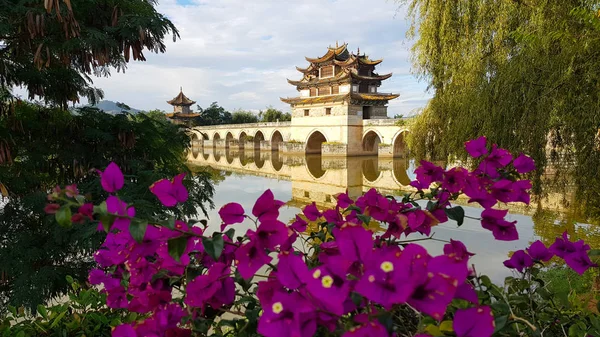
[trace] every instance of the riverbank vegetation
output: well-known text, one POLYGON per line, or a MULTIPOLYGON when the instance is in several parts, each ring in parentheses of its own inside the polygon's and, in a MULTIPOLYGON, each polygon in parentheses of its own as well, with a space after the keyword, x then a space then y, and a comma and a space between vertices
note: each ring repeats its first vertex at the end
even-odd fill
POLYGON ((599 177, 596 171, 600 164, 599 140, 600 116, 598 82, 600 71, 598 54, 600 50, 600 21, 597 14, 597 1, 508 1, 474 0, 442 1, 402 0, 409 8, 412 25, 409 35, 415 39, 413 50, 414 71, 429 84, 433 97, 416 122, 409 138, 412 153, 419 157, 430 157, 438 159, 465 159, 462 147, 463 140, 485 135, 493 142, 510 150, 528 153, 536 160, 538 168, 535 174, 534 184, 538 193, 543 174, 550 168, 560 191, 575 185, 577 201, 569 207, 580 207, 593 216, 600 215, 599 177))

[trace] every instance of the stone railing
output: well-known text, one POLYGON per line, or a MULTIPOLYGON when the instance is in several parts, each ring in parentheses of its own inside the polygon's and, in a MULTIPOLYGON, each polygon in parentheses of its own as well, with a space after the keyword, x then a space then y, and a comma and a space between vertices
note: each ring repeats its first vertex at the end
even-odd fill
POLYGON ((249 129, 256 128, 283 127, 287 127, 291 126, 291 122, 286 121, 284 122, 264 122, 256 123, 234 124, 208 125, 204 126, 199 126, 192 128, 195 130, 211 130, 234 129, 249 129))

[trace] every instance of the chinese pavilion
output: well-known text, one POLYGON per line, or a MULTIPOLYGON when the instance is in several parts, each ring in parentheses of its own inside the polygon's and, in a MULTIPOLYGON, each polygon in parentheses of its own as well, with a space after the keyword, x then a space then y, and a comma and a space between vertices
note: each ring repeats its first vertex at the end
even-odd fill
POLYGON ((173 123, 177 124, 190 125, 193 119, 201 115, 193 112, 189 107, 197 102, 191 100, 183 94, 181 87, 180 92, 176 97, 166 102, 174 107, 174 108, 172 113, 166 114, 167 117, 171 119, 173 123))
POLYGON ((349 51, 345 42, 342 46, 329 47, 325 55, 317 58, 305 58, 311 64, 306 68, 295 68, 304 75, 301 80, 295 81, 287 79, 289 83, 295 86, 300 93, 300 97, 288 98, 281 98, 282 101, 291 105, 293 118, 336 116, 353 116, 363 119, 376 119, 387 118, 387 104, 389 100, 397 98, 399 94, 381 93, 377 91, 383 81, 391 77, 392 73, 380 75, 375 72, 375 67, 381 63, 382 59, 372 60, 364 54, 360 55, 360 48, 355 54, 349 51))

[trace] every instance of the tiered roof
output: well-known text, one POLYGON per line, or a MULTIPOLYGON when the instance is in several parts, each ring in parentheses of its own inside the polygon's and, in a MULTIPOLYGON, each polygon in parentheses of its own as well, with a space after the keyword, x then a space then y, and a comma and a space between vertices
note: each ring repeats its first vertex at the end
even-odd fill
MULTIPOLYGON (((374 72, 376 66, 381 63, 384 59, 372 60, 366 55, 360 53, 360 49, 355 53, 350 52, 346 43, 340 46, 328 47, 326 52, 323 56, 315 58, 305 57, 310 64, 307 68, 296 67, 297 70, 303 74, 303 78, 299 80, 292 80, 288 79, 288 83, 296 86, 299 91, 304 89, 317 88, 325 86, 348 84, 367 84, 373 86, 380 86, 382 81, 391 77, 392 73, 380 75, 374 72), (333 76, 327 77, 319 77, 319 69, 326 66, 335 66, 335 72, 333 76)), ((349 100, 354 102, 359 101, 366 103, 365 101, 381 104, 388 100, 396 98, 400 95, 393 94, 373 93, 358 93, 354 92, 346 94, 336 94, 306 97, 286 98, 281 98, 282 101, 291 104, 304 104, 319 103, 349 100)))
POLYGON ((392 99, 399 97, 399 94, 367 93, 346 93, 348 94, 331 95, 304 97, 281 98, 282 101, 289 104, 313 104, 322 103, 339 102, 346 101, 351 103, 354 102, 359 102, 363 103, 368 102, 375 103, 386 102, 392 99))
POLYGON ((176 97, 169 101, 167 101, 168 104, 176 106, 188 106, 192 105, 196 103, 195 101, 191 100, 183 94, 182 89, 183 88, 180 88, 180 92, 176 97))

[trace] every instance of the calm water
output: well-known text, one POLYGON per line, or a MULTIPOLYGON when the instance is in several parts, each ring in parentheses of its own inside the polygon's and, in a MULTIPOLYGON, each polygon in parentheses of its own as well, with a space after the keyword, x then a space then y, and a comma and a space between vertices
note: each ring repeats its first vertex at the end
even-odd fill
MULTIPOLYGON (((240 203, 249 213, 257 198, 267 189, 271 189, 276 198, 287 203, 282 209, 280 219, 286 221, 293 219, 303 205, 315 201, 320 207, 335 207, 335 194, 347 191, 354 198, 374 187, 384 194, 399 196, 411 189, 407 185, 414 176, 414 163, 403 159, 381 159, 369 157, 339 158, 329 158, 318 156, 282 156, 276 152, 272 154, 249 151, 210 150, 205 152, 201 148, 190 151, 189 161, 192 168, 212 167, 218 177, 215 189, 214 201, 216 208, 208 213, 211 230, 217 229, 220 223, 218 209, 224 204, 234 201, 240 203)), ((501 265, 511 251, 524 248, 531 242, 538 239, 549 242, 566 229, 572 234, 588 239, 600 237, 594 227, 583 225, 555 210, 551 198, 528 208, 510 207, 508 221, 516 220, 520 239, 512 242, 495 241, 491 232, 481 228, 479 221, 467 218, 460 228, 452 221, 435 227, 432 232, 435 238, 446 240, 455 239, 464 242, 472 253, 477 254, 472 258, 478 272, 487 274, 496 281, 500 281, 511 272, 501 265)), ((432 254, 442 253, 443 243, 434 241, 419 242, 428 248, 432 254)), ((482 208, 464 206, 466 216, 479 217, 482 208)), ((237 226, 241 232, 251 227, 249 222, 237 226)))

